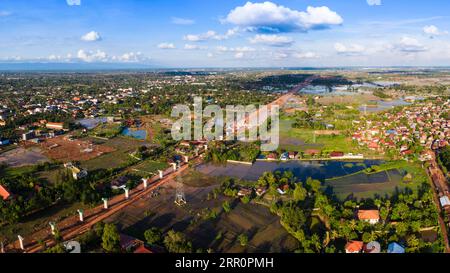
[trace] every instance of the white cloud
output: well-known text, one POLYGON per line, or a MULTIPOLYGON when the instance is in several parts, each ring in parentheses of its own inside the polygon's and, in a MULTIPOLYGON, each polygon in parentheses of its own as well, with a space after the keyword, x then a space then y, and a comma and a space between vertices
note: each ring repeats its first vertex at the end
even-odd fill
POLYGON ((67 4, 67 5, 72 6, 80 6, 81 4, 81 0, 66 0, 67 4))
POLYGON ((172 24, 183 25, 191 25, 195 24, 195 21, 191 19, 175 17, 172 17, 171 20, 172 24))
POLYGON ((298 52, 293 54, 294 57, 300 59, 315 59, 320 57, 317 53, 313 52, 298 52))
POLYGON ((400 51, 407 53, 413 53, 426 51, 429 49, 423 45, 416 39, 411 37, 405 36, 404 36, 396 46, 396 48, 400 51))
POLYGON ((208 47, 206 46, 202 46, 189 44, 185 44, 184 49, 189 50, 195 50, 208 49, 208 47))
POLYGON ((436 26, 432 25, 428 25, 430 26, 426 26, 423 28, 423 32, 431 37, 437 36, 444 35, 448 34, 448 31, 443 31, 439 30, 436 26))
POLYGON ((237 59, 242 59, 244 56, 244 52, 237 52, 234 57, 237 59))
POLYGON ((214 31, 210 30, 204 33, 198 34, 189 34, 184 36, 183 39, 187 41, 194 42, 199 42, 209 40, 225 40, 237 34, 239 30, 239 28, 234 28, 229 30, 223 35, 218 34, 214 31))
POLYGON ((81 37, 81 40, 89 42, 100 41, 102 39, 99 33, 95 31, 90 31, 81 37))
POLYGON ((255 44, 259 43, 268 45, 273 46, 278 46, 280 47, 293 45, 294 41, 292 38, 285 36, 273 35, 259 34, 258 34, 254 36, 256 37, 251 38, 250 41, 251 43, 255 44))
POLYGON ((364 46, 357 44, 343 45, 345 44, 339 43, 335 43, 334 48, 338 54, 347 55, 361 55, 366 50, 364 46))
POLYGON ((55 55, 53 54, 49 56, 48 59, 50 61, 59 61, 63 59, 60 55, 55 55))
POLYGON ((140 52, 129 52, 117 57, 115 56, 112 57, 113 62, 114 61, 129 62, 139 62, 147 60, 147 58, 143 56, 144 55, 140 52))
POLYGON ((272 58, 278 60, 280 60, 285 59, 289 57, 289 54, 285 52, 273 52, 272 54, 272 58))
POLYGON ((367 4, 371 6, 380 6, 382 3, 382 1, 380 0, 367 0, 367 4))
POLYGON ((82 49, 80 49, 77 53, 77 58, 85 62, 104 62, 108 60, 108 55, 104 52, 99 50, 95 51, 86 51, 82 49))
POLYGON ((221 52, 254 52, 255 50, 254 48, 248 47, 247 46, 241 47, 231 47, 231 48, 223 46, 217 46, 216 49, 221 52))
POLYGON ((162 43, 158 45, 158 48, 163 49, 174 49, 177 47, 172 43, 162 43))
POLYGON ((246 27, 261 32, 281 32, 304 31, 315 29, 327 28, 333 25, 339 25, 343 23, 342 17, 338 14, 325 6, 319 7, 313 7, 309 6, 306 11, 297 11, 268 1, 261 3, 256 3, 248 2, 243 6, 237 7, 231 11, 223 21, 224 22, 246 27))

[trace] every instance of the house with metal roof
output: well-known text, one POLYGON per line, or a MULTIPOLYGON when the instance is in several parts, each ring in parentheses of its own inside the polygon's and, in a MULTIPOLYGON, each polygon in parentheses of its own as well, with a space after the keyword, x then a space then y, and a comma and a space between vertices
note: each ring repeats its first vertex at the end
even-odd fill
POLYGON ((442 208, 449 207, 450 205, 450 200, 448 196, 442 196, 440 199, 440 203, 442 207, 442 208))
POLYGON ((397 254, 405 253, 405 248, 399 244, 395 242, 388 244, 388 248, 387 252, 390 253, 396 254, 399 253, 397 254))

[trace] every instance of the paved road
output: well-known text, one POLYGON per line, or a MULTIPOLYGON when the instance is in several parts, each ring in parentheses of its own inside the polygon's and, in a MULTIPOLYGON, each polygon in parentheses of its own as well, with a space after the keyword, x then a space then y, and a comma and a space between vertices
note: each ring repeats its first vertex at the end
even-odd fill
MULTIPOLYGON (((280 107, 284 105, 295 95, 302 89, 309 85, 316 79, 320 78, 320 76, 313 75, 308 78, 302 83, 296 86, 287 93, 274 101, 268 104, 267 105, 269 110, 272 109, 272 106, 278 106, 280 107)), ((262 113, 258 108, 257 110, 249 115, 250 116, 245 117, 245 122, 247 125, 249 120, 258 120, 258 126, 262 124, 268 119, 268 114, 270 113, 262 113)))

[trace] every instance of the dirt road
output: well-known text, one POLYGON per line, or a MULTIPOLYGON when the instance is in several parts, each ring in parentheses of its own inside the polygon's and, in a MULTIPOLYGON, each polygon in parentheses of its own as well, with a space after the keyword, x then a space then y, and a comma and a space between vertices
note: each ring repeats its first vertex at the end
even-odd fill
MULTIPOLYGON (((447 195, 448 197, 449 188, 444 175, 437 163, 436 158, 436 154, 430 150, 429 152, 433 159, 429 161, 430 167, 427 168, 427 172, 430 178, 432 184, 433 198, 436 206, 439 212, 439 218, 438 218, 444 240, 446 251, 446 253, 450 253, 450 245, 448 235, 447 227, 444 220, 442 216, 442 210, 439 198, 442 196, 447 195), (437 193, 435 189, 438 189, 439 193, 437 193)), ((446 216, 450 218, 450 214, 446 216)))

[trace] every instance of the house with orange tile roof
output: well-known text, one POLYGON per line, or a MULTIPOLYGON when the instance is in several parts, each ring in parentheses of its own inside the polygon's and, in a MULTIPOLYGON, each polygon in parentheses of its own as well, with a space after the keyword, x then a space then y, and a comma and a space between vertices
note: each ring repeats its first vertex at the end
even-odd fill
POLYGON ((345 249, 346 253, 361 253, 362 249, 363 251, 364 243, 361 241, 350 241, 346 244, 345 249))
POLYGON ((368 222, 371 224, 376 224, 379 222, 380 218, 379 211, 377 210, 359 210, 358 213, 358 219, 362 221, 368 222))
POLYGON ((141 245, 135 249, 133 253, 138 254, 148 254, 153 253, 152 251, 145 247, 145 245, 141 245))
POLYGON ((4 200, 6 200, 10 198, 11 196, 11 194, 4 186, 0 185, 0 197, 4 200))

